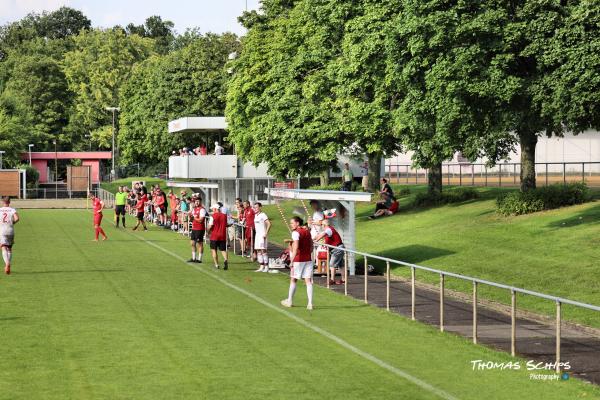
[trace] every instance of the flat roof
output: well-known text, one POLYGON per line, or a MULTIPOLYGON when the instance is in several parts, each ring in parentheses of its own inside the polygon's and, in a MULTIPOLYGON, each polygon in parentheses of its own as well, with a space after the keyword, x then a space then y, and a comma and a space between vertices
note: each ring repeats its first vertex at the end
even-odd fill
POLYGON ((324 200, 343 201, 366 202, 371 202, 372 193, 368 192, 333 191, 323 190, 291 189, 265 188, 265 193, 275 197, 291 199, 312 200, 324 200))
MULTIPOLYGON (((88 152, 90 151, 76 152, 59 151, 57 152, 31 152, 31 160, 54 160, 55 158, 60 159, 77 159, 88 160, 111 159, 112 155, 110 151, 96 151, 88 152)), ((24 152, 20 154, 22 160, 29 159, 29 152, 24 152)))
POLYGON ((214 117, 184 117, 168 122, 168 133, 204 132, 226 130, 228 125, 224 116, 216 116, 214 117))
POLYGON ((171 187, 191 188, 212 189, 218 189, 219 186, 218 183, 198 182, 191 182, 171 181, 166 181, 166 186, 171 187))

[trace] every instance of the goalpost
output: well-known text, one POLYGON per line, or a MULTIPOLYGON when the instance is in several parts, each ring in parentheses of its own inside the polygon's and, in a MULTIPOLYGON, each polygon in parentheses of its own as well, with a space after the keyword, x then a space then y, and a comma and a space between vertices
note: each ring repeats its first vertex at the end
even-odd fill
MULTIPOLYGON (((356 250, 355 245, 355 202, 371 202, 372 193, 364 192, 335 191, 319 190, 292 189, 278 188, 265 188, 265 193, 275 198, 305 201, 315 200, 319 201, 323 209, 330 209, 335 208, 337 212, 335 217, 331 218, 334 226, 341 236, 345 247, 350 250, 356 250)), ((355 257, 353 253, 349 251, 348 256, 348 270, 350 275, 355 275, 355 257)))

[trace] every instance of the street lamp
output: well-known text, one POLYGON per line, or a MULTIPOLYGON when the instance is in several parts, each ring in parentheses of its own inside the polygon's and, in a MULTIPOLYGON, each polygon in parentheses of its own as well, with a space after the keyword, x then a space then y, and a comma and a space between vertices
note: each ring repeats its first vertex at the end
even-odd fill
POLYGON ((2 169, 2 164, 3 166, 2 162, 3 154, 6 152, 4 151, 0 151, 0 169, 2 169))
POLYGON ((57 164, 57 140, 55 139, 54 138, 53 143, 55 147, 55 179, 54 177, 55 183, 55 197, 58 198, 58 183, 57 164))
POLYGON ((120 109, 119 107, 105 107, 105 110, 113 112, 112 113, 112 165, 111 176, 112 174, 114 180, 116 174, 115 173, 115 113, 121 110, 120 109))
POLYGON ((87 140, 88 138, 89 144, 89 150, 91 153, 91 135, 87 134, 84 135, 87 140))
POLYGON ((29 163, 30 167, 32 163, 31 154, 31 148, 34 147, 34 144, 30 144, 28 145, 29 159, 29 163))

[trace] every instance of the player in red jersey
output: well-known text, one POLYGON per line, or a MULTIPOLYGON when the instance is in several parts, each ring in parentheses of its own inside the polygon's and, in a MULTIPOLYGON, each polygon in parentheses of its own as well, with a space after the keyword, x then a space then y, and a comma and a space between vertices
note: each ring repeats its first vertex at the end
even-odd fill
POLYGON ((227 215, 220 212, 221 206, 217 204, 214 204, 210 207, 213 212, 209 223, 210 237, 210 245, 212 256, 216 269, 219 269, 218 260, 218 255, 217 250, 220 250, 224 259, 224 270, 228 269, 227 239, 227 215))
POLYGON ((91 192, 89 196, 92 202, 94 218, 95 237, 94 241, 98 241, 99 234, 102 234, 104 240, 108 240, 107 236, 101 227, 101 223, 103 216, 102 212, 104 207, 104 202, 97 197, 91 192))
POLYGON ((146 194, 138 193, 137 198, 137 202, 135 206, 136 210, 137 221, 136 225, 133 229, 134 232, 139 226, 141 224, 143 225, 144 231, 148 230, 145 223, 144 218, 144 211, 146 203, 148 200, 148 198, 146 194))
POLYGON ((254 219, 255 213, 249 201, 244 201, 244 213, 245 235, 244 252, 248 250, 252 262, 256 259, 256 253, 254 250, 255 226, 254 219))

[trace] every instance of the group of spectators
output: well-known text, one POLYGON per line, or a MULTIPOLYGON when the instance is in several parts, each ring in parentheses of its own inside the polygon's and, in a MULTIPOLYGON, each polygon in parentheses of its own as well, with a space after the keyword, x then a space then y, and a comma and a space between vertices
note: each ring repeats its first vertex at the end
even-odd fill
MULTIPOLYGON (((200 156, 204 155, 208 155, 208 149, 205 144, 201 144, 201 145, 195 148, 191 148, 185 147, 177 150, 173 150, 171 154, 173 156, 181 156, 200 155, 200 156)), ((214 146, 214 150, 212 154, 217 155, 224 155, 224 148, 220 145, 218 141, 215 141, 214 146)))
POLYGON ((380 195, 381 201, 377 202, 375 211, 373 215, 369 216, 369 219, 373 219, 384 216, 390 216, 394 214, 398 211, 399 204, 395 196, 392 188, 389 184, 386 178, 382 178, 381 183, 382 184, 381 189, 379 193, 380 195))

